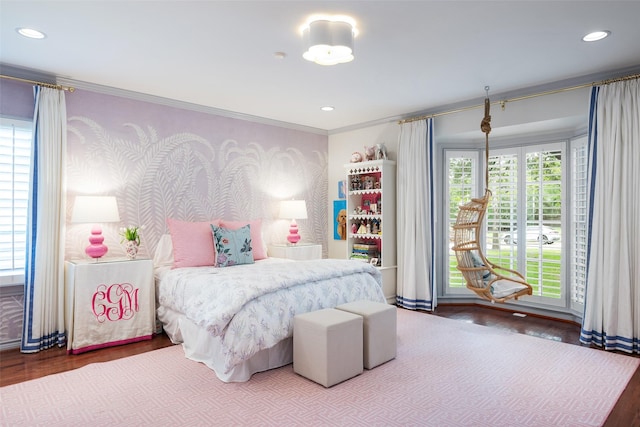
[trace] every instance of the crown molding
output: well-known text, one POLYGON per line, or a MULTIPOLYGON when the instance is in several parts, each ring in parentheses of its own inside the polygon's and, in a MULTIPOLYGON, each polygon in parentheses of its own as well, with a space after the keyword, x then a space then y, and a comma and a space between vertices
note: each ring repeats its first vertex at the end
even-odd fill
POLYGON ((122 89, 62 77, 34 70, 26 69, 0 63, 0 74, 25 79, 39 81, 45 83, 56 84, 73 87, 77 89, 114 96, 187 110, 272 126, 325 136, 329 135, 326 130, 246 114, 201 105, 122 89))

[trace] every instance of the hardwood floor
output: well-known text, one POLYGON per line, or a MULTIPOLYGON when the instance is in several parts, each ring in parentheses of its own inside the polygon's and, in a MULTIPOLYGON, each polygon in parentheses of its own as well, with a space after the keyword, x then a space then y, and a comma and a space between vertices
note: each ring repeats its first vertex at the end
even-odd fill
POLYGON ((91 363, 107 362, 113 360, 173 345, 165 334, 160 334, 150 340, 92 351, 76 355, 68 355, 66 348, 53 348, 33 354, 22 354, 18 349, 12 350, 7 350, 0 352, 0 387, 70 370, 79 368, 91 363))
MULTIPOLYGON (((0 353, 0 387, 78 368, 88 364, 108 361, 166 347, 172 345, 166 335, 158 335, 152 340, 75 355, 67 355, 66 350, 57 348, 34 354, 22 354, 17 350, 7 350, 0 353)), ((434 313, 424 315, 435 315, 488 326, 576 345, 579 345, 580 326, 573 323, 528 315, 523 318, 514 316, 510 311, 473 305, 440 305, 434 313)), ((604 427, 640 427, 640 367, 635 373, 607 419, 604 427)))

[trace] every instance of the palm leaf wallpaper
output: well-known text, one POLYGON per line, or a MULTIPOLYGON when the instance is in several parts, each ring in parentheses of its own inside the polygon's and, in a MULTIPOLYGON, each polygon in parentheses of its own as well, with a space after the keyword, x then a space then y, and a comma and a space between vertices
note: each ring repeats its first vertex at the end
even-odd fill
MULTIPOLYGON (((215 218, 234 220, 262 219, 265 242, 273 243, 285 242, 289 222, 278 218, 279 200, 292 199, 306 199, 309 218, 299 221, 300 233, 305 241, 327 245, 327 136, 147 102, 78 90, 67 98, 68 133, 67 152, 67 219, 71 218, 75 195, 111 195, 117 197, 121 222, 117 224, 102 224, 106 243, 110 250, 106 257, 124 257, 124 250, 120 244, 118 228, 129 225, 143 226, 141 256, 152 257, 161 235, 167 233, 166 218, 194 221, 204 221, 215 218)), ((84 252, 91 225, 67 223, 66 259, 86 258, 84 252)))

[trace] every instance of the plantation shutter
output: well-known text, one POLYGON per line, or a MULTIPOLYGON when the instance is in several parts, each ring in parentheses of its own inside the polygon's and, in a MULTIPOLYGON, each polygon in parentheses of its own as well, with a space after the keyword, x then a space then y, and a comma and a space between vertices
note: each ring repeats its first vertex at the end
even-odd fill
POLYGON ((497 264, 518 271, 518 246, 511 243, 517 241, 518 219, 519 180, 518 155, 511 150, 505 152, 494 150, 495 154, 489 157, 489 187, 493 194, 488 208, 486 224, 488 237, 486 241, 485 255, 491 254, 492 261, 497 264))
POLYGON ((561 249, 548 227, 552 229, 556 237, 562 229, 563 179, 562 165, 563 157, 562 145, 558 142, 539 146, 532 146, 492 150, 489 160, 489 186, 493 194, 487 213, 487 223, 485 253, 491 261, 497 264, 520 272, 533 287, 534 295, 544 299, 545 303, 560 304, 563 291, 561 249))
POLYGON ((455 254, 451 249, 452 233, 452 226, 456 221, 459 205, 467 202, 472 197, 478 197, 480 189, 478 188, 479 160, 479 153, 476 151, 459 151, 451 150, 446 152, 446 160, 447 174, 448 178, 445 182, 445 193, 447 196, 448 216, 449 226, 447 230, 447 240, 448 244, 447 248, 449 256, 447 280, 447 286, 448 290, 457 289, 466 289, 466 283, 462 275, 456 268, 457 262, 455 254))
POLYGON ((23 275, 25 263, 26 232, 29 185, 29 175, 32 133, 31 123, 26 121, 8 120, 3 119, 0 123, 0 276, 23 275))
POLYGON ((527 246, 538 250, 526 250, 526 277, 529 282, 540 295, 552 298, 562 298, 562 266, 560 256, 552 256, 547 245, 550 241, 544 227, 561 230, 562 220, 562 149, 553 149, 528 152, 526 156, 526 190, 527 246))
POLYGON ((588 229, 587 206, 588 201, 587 184, 588 157, 587 148, 587 138, 571 141, 572 163, 571 172, 572 176, 571 183, 570 241, 572 242, 570 254, 570 292, 572 308, 579 309, 576 305, 583 305, 585 296, 587 265, 587 235, 588 229))

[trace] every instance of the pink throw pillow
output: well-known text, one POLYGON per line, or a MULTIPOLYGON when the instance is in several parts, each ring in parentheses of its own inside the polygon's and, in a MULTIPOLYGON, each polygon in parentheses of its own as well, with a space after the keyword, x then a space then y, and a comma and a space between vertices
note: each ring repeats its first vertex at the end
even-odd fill
POLYGON ((218 226, 220 225, 220 219, 215 219, 210 221, 196 222, 192 222, 184 221, 168 218, 167 222, 171 236, 173 250, 174 262, 172 268, 210 266, 215 266, 216 252, 211 229, 211 224, 218 226))
POLYGON ((267 259, 267 252, 262 238, 261 219, 255 219, 257 220, 245 221, 234 221, 220 220, 220 226, 232 230, 236 230, 248 224, 250 225, 250 234, 252 242, 252 248, 254 260, 267 259))

